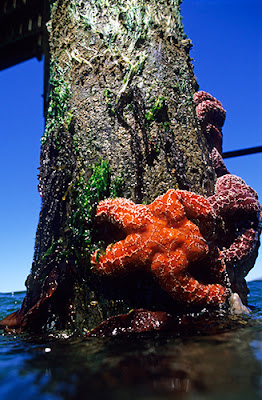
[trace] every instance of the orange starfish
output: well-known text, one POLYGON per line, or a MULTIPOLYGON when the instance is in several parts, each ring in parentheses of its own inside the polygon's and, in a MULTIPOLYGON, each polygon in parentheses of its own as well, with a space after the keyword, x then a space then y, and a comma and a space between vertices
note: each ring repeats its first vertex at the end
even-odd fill
POLYGON ((216 256, 214 260, 206 240, 202 236, 198 227, 187 218, 198 218, 202 223, 207 224, 213 220, 212 209, 208 201, 203 197, 187 191, 170 189, 166 194, 160 196, 150 205, 136 204, 125 198, 108 199, 101 201, 97 208, 96 219, 99 223, 108 221, 122 230, 126 236, 126 238, 106 247, 105 254, 99 255, 99 250, 94 253, 91 260, 94 272, 104 275, 115 275, 129 272, 139 268, 143 268, 155 275, 161 287, 165 290, 175 299, 182 303, 198 305, 217 305, 225 302, 227 295, 227 289, 219 283, 202 283, 193 277, 190 271, 190 263, 208 256, 211 260, 210 269, 220 280, 225 268, 220 258, 216 256))

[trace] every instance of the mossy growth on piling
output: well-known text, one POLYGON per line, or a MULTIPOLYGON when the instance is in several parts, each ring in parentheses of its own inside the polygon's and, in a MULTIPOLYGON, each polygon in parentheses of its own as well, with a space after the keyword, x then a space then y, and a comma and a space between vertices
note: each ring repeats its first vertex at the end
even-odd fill
POLYGON ((59 67, 58 62, 52 61, 50 65, 50 78, 49 82, 50 86, 49 99, 49 104, 47 112, 46 122, 45 129, 44 133, 41 139, 42 146, 46 141, 48 137, 58 131, 59 127, 62 125, 69 127, 73 115, 69 105, 70 93, 70 85, 65 81, 64 76, 64 71, 59 67))
POLYGON ((112 178, 111 171, 107 161, 101 159, 94 166, 90 168, 88 172, 90 176, 87 181, 83 175, 75 181, 72 193, 72 198, 73 202, 71 215, 69 219, 70 241, 70 248, 75 250, 77 258, 84 258, 88 264, 89 262, 89 258, 90 256, 96 248, 100 247, 101 243, 97 243, 93 238, 94 226, 94 218, 97 204, 103 199, 110 197, 113 198, 120 195, 123 182, 121 177, 112 178))
POLYGON ((110 168, 107 161, 101 159, 90 168, 87 173, 82 172, 69 187, 66 195, 64 196, 63 201, 67 201, 68 205, 67 207, 70 211, 62 235, 58 240, 53 242, 42 258, 43 260, 51 256, 55 257, 57 262, 63 259, 71 257, 75 258, 76 264, 85 262, 88 266, 91 254, 98 248, 104 245, 99 241, 94 240, 94 218, 97 204, 102 200, 109 197, 114 198, 120 195, 123 184, 123 179, 119 176, 113 178, 110 168))

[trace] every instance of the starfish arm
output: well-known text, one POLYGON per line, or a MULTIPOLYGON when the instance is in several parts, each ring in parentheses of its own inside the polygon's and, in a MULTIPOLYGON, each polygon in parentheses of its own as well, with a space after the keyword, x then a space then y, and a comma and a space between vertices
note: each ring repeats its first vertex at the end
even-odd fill
POLYGON ((183 303, 198 305, 211 305, 216 306, 225 302, 227 297, 227 289, 223 286, 219 284, 203 284, 196 280, 187 272, 188 261, 182 250, 175 251, 167 262, 165 255, 161 254, 157 255, 155 258, 151 268, 153 273, 157 278, 161 287, 171 295, 176 300, 183 303))
POLYGON ((180 232, 185 232, 183 238, 183 243, 182 247, 186 254, 189 261, 194 261, 207 255, 209 251, 209 247, 206 241, 200 232, 199 227, 193 223, 188 219, 183 225, 183 231, 180 227, 180 232))
POLYGON ((230 173, 227 169, 225 165, 222 157, 216 147, 214 147, 211 154, 212 162, 214 168, 217 176, 219 177, 230 173))
POLYGON ((172 225, 177 223, 185 217, 184 209, 182 205, 178 200, 177 191, 173 189, 170 189, 164 194, 157 197, 152 203, 147 206, 153 214, 158 218, 167 222, 172 225))
POLYGON ((222 105, 220 101, 219 102, 216 98, 210 99, 212 98, 206 98, 206 99, 197 104, 196 111, 198 119, 201 125, 207 125, 208 123, 212 123, 216 126, 220 128, 222 128, 223 125, 225 120, 226 112, 222 105))
POLYGON ((204 127, 202 124, 202 128, 211 146, 215 149, 221 154, 222 152, 222 142, 223 140, 221 127, 219 127, 213 122, 205 124, 204 123, 204 127))
POLYGON ((114 199, 108 199, 101 201, 98 205, 96 213, 96 218, 97 222, 108 221, 122 229, 127 233, 133 231, 141 229, 148 222, 153 218, 153 215, 148 215, 145 205, 135 204, 130 200, 123 198, 118 198, 114 199))
POLYGON ((215 281, 218 283, 222 284, 224 286, 230 286, 230 282, 227 273, 226 269, 226 265, 222 256, 222 253, 219 248, 213 245, 209 244, 209 251, 207 255, 204 260, 205 264, 209 266, 210 277, 215 281))
POLYGON ((256 191, 246 184, 244 180, 237 176, 236 175, 226 174, 217 179, 216 186, 215 194, 209 197, 208 199, 217 215, 226 216, 231 216, 238 212, 250 214, 250 213, 261 212, 261 208, 256 191))
POLYGON ((141 235, 137 234, 129 234, 126 239, 117 242, 106 247, 105 254, 99 255, 99 251, 97 251, 93 254, 91 259, 92 269, 96 272, 103 275, 114 275, 120 273, 125 273, 134 270, 136 266, 141 265, 141 261, 143 258, 143 245, 141 235))
POLYGON ((180 201, 184 207, 186 216, 190 219, 198 219, 198 226, 202 235, 208 240, 212 240, 213 236, 215 232, 214 229, 215 215, 212 206, 208 200, 202 196, 194 193, 182 190, 177 190, 177 194, 180 201))
POLYGON ((222 192, 209 197, 208 199, 213 208, 216 215, 222 215, 220 216, 229 215, 233 215, 237 212, 242 212, 251 213, 258 212, 260 208, 259 202, 255 197, 251 195, 249 196, 247 192, 233 191, 229 189, 226 189, 222 192))
POLYGON ((180 221, 186 216, 189 218, 197 218, 203 222, 204 219, 205 223, 213 223, 213 211, 212 207, 207 199, 202 196, 188 191, 182 190, 178 190, 170 189, 168 192, 162 195, 155 199, 155 201, 148 206, 155 216, 159 218, 164 219, 170 224, 172 225, 176 224, 180 221))
POLYGON ((189 191, 181 190, 176 190, 179 201, 183 204, 187 218, 195 218, 204 219, 202 218, 212 219, 213 213, 212 207, 211 206, 208 200, 202 196, 189 191))
POLYGON ((225 287, 219 284, 203 284, 198 281, 189 275, 186 279, 181 279, 181 287, 185 293, 183 299, 192 304, 197 305, 204 306, 206 305, 217 306, 221 304, 224 304, 229 294, 229 290, 225 287))
POLYGON ((238 237, 235 240, 231 245, 230 247, 226 249, 221 252, 223 260, 224 259, 228 263, 240 262, 241 261, 245 258, 249 256, 255 248, 258 241, 258 232, 256 232, 253 228, 249 228, 251 229, 248 229, 244 232, 238 237))

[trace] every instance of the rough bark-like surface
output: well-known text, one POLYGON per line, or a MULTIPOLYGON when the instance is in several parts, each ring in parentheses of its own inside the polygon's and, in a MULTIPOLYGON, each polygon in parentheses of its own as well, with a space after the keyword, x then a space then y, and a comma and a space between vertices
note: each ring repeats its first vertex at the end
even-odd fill
POLYGON ((106 197, 119 195, 140 203, 148 203, 170 188, 187 189, 206 196, 213 194, 214 174, 206 141, 196 117, 193 95, 197 88, 189 53, 191 42, 184 36, 178 0, 112 1, 97 0, 69 1, 58 1, 53 3, 49 25, 50 41, 50 94, 45 131, 42 142, 39 190, 43 201, 37 232, 33 267, 27 282, 27 294, 23 309, 24 324, 31 329, 67 329, 80 331, 92 329, 108 317, 137 308, 174 310, 177 306, 158 286, 154 280, 146 275, 132 276, 111 281, 98 278, 90 268, 90 256, 101 243, 102 234, 94 229, 93 219, 97 202, 106 197))

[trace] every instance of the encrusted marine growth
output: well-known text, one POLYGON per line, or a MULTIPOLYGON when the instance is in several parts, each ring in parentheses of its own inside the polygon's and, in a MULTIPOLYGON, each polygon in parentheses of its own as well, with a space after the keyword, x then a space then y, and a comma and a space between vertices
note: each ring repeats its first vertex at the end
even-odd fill
POLYGON ((212 224, 213 217, 210 203, 203 197, 187 191, 170 189, 166 194, 160 196, 150 205, 136 204, 129 200, 122 198, 102 200, 97 207, 96 221, 100 223, 109 222, 122 230, 126 238, 108 246, 103 254, 96 251, 91 258, 93 270, 99 274, 106 275, 112 275, 123 274, 139 268, 151 272, 157 279, 161 287, 166 291, 176 300, 184 304, 199 305, 209 305, 216 306, 225 302, 227 295, 227 290, 223 285, 224 265, 221 261, 219 252, 215 249, 210 250, 208 245, 197 226, 187 218, 197 218, 204 225, 212 224), (196 263, 197 268, 204 268, 205 262, 208 262, 209 270, 209 277, 212 283, 203 283, 192 275, 194 263, 202 259, 201 263, 196 263))
POLYGON ((225 120, 226 112, 221 103, 221 102, 208 93, 203 91, 199 91, 194 94, 194 99, 196 106, 196 113, 202 129, 212 146, 216 147, 219 152, 222 153, 222 127, 225 120))
POLYGON ((262 212, 256 191, 246 184, 244 180, 237 176, 229 174, 226 174, 218 178, 215 189, 215 194, 208 199, 217 217, 222 217, 225 224, 225 233, 223 243, 223 248, 221 255, 226 265, 231 264, 238 263, 249 257, 255 248, 258 242, 261 229, 261 222, 262 212))

